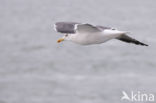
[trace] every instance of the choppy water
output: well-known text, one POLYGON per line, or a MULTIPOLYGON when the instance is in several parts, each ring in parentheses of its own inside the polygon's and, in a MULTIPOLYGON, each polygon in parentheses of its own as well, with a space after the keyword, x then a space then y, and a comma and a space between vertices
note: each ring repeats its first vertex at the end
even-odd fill
POLYGON ((155 0, 108 0, 110 1, 102 0, 45 0, 0 0, 0 103, 106 103, 121 103, 121 91, 139 91, 156 94, 156 48, 155 43, 156 33, 156 13, 155 0), (65 42, 57 45, 56 40, 63 35, 55 32, 52 28, 52 25, 57 21, 69 21, 86 22, 94 24, 99 24, 109 26, 117 27, 118 29, 130 31, 132 36, 150 45, 149 47, 145 47, 128 44, 115 40, 100 45, 82 46, 68 42, 65 42))

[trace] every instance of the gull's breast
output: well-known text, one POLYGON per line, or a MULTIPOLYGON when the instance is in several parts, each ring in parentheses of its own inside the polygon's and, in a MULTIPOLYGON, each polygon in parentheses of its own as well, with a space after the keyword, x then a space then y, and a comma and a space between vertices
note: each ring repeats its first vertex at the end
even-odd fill
POLYGON ((76 34, 76 35, 72 40, 73 42, 83 45, 96 44, 102 43, 110 39, 108 38, 110 37, 105 36, 101 33, 91 33, 87 34, 89 33, 86 33, 82 34, 76 34))

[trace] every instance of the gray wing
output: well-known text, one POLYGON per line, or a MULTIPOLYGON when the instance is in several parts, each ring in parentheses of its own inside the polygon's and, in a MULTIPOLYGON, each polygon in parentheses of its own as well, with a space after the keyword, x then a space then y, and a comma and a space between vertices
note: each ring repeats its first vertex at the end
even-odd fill
POLYGON ((54 30, 61 33, 66 33, 71 34, 75 33, 75 26, 76 24, 80 24, 81 23, 73 22, 56 22, 54 25, 54 30))
POLYGON ((115 28, 103 26, 97 25, 96 27, 103 31, 107 29, 110 29, 115 30, 115 28))
POLYGON ((117 39, 128 43, 132 43, 137 45, 148 46, 148 45, 141 42, 133 38, 132 38, 125 34, 123 34, 116 38, 117 39))
POLYGON ((76 32, 83 33, 90 33, 101 32, 101 30, 95 26, 94 26, 90 24, 77 24, 76 27, 76 32))

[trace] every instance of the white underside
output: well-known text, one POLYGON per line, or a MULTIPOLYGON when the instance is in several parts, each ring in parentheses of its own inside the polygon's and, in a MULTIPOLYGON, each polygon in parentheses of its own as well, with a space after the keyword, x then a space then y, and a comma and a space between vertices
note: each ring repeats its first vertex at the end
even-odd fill
POLYGON ((125 32, 110 30, 106 30, 102 32, 90 33, 78 33, 71 35, 71 41, 82 45, 83 45, 98 44, 103 43, 107 41, 115 38, 119 36, 125 32))

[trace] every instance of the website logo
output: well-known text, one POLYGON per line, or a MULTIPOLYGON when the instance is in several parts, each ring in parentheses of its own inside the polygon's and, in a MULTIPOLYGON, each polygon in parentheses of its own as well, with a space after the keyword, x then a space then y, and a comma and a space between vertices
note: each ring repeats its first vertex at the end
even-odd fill
POLYGON ((121 100, 123 101, 127 101, 125 100, 130 101, 134 102, 132 101, 138 102, 136 101, 141 102, 147 102, 145 101, 150 102, 156 101, 154 99, 155 95, 151 93, 146 94, 148 93, 143 93, 139 91, 136 92, 132 91, 128 93, 124 91, 122 91, 122 95, 121 100))

